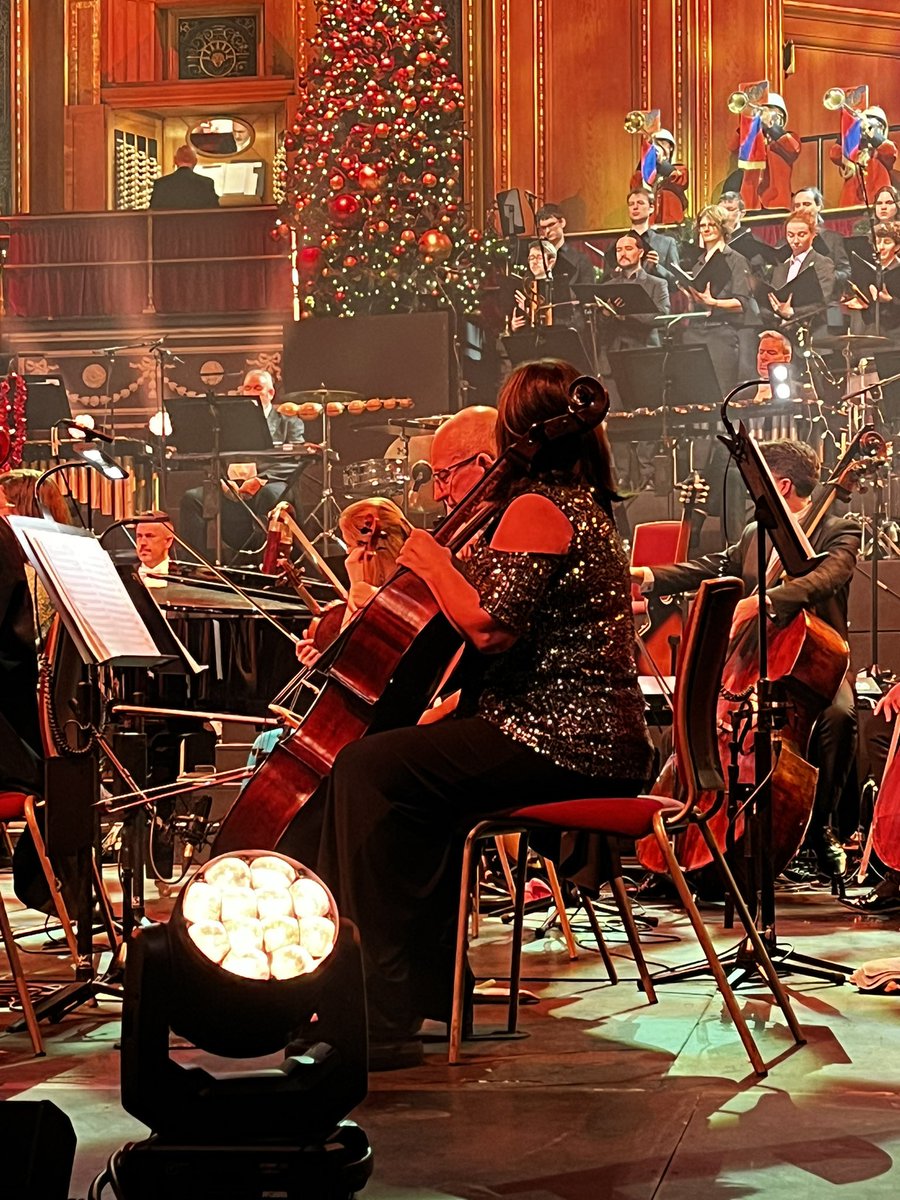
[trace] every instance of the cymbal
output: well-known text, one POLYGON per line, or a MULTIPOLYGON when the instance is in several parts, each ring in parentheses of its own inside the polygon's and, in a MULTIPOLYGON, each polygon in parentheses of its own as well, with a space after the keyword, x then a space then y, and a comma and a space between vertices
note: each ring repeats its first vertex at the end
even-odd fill
POLYGON ((817 345, 822 347, 839 349, 848 348, 852 351, 859 350, 883 348, 889 341, 888 337, 870 334, 843 334, 823 337, 817 341, 817 345))
POLYGON ((284 394, 277 398, 279 403, 292 403, 297 405, 335 403, 346 404, 350 402, 364 399, 362 395, 352 391, 323 389, 303 390, 284 394))
POLYGON ((438 428, 447 420, 451 414, 437 414, 432 416, 410 417, 398 417, 389 419, 389 425, 394 428, 403 428, 408 426, 428 432, 432 432, 438 428))

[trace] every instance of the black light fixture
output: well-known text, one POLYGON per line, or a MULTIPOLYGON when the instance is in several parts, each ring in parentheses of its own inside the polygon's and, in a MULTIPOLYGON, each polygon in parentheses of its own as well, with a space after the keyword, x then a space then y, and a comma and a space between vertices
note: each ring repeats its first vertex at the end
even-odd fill
POLYGON ((314 874, 283 855, 254 851, 221 856, 207 863, 181 893, 169 923, 140 929, 129 944, 125 973, 121 1068, 122 1107, 152 1130, 150 1138, 116 1151, 91 1194, 100 1198, 108 1182, 124 1200, 179 1200, 205 1195, 221 1198, 270 1195, 288 1197, 349 1196, 363 1188, 372 1171, 372 1152, 364 1132, 345 1117, 367 1093, 367 1031, 362 963, 356 927, 339 917, 331 894, 314 874), (189 1066, 173 1060, 169 1035, 189 1041, 198 1052, 189 1066), (284 1058, 233 1070, 234 1063, 212 1064, 207 1055, 227 1060, 280 1055, 284 1058))

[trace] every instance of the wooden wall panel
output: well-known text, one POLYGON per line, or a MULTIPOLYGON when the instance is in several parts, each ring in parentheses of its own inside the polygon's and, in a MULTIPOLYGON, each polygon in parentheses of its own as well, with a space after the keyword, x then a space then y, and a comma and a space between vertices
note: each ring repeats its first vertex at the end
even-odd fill
POLYGON ((544 191, 546 198, 564 205, 570 226, 581 229, 595 228, 615 213, 624 218, 629 177, 634 169, 637 140, 623 131, 624 114, 640 100, 639 82, 632 68, 636 6, 597 4, 592 0, 547 0, 545 16, 544 109, 542 122, 546 163, 544 191))
MULTIPOLYGON (((839 129, 839 116, 824 109, 822 102, 825 91, 834 86, 846 87, 865 83, 869 85, 870 101, 884 108, 892 124, 900 123, 900 9, 895 0, 867 0, 865 8, 846 9, 833 3, 790 2, 785 4, 784 36, 795 43, 796 73, 785 81, 785 95, 795 127, 801 135, 833 131, 836 139, 839 129)), ((836 206, 842 183, 838 169, 826 161, 824 175, 826 204, 836 206)), ((815 179, 816 161, 814 148, 806 145, 795 170, 795 178, 801 182, 815 179)))
POLYGON ((38 4, 31 4, 29 12, 29 28, 30 42, 27 53, 27 69, 33 85, 29 90, 28 130, 29 136, 30 211, 36 213, 51 213, 64 211, 65 183, 64 177, 66 14, 65 0, 41 0, 38 4))

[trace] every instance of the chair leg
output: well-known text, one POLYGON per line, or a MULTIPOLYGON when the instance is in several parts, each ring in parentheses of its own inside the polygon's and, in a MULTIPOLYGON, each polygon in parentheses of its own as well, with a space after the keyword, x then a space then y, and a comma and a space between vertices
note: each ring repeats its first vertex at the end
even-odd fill
POLYGON ((610 837, 608 845, 612 867, 611 884, 614 898, 639 975, 641 987, 650 1005, 658 1002, 651 975, 648 969, 631 905, 623 880, 621 858, 617 844, 610 837))
POLYGON ((567 914, 559 878, 554 863, 543 856, 541 860, 548 877, 548 882, 569 956, 570 961, 578 960, 577 946, 567 914))
POLYGON ((778 1005, 784 1016, 796 1044, 805 1044, 806 1040, 781 979, 744 899, 722 852, 704 821, 697 821, 698 825, 729 892, 733 898, 734 905, 754 952, 758 964, 764 973, 778 1005))
POLYGON ((27 982, 22 967, 19 952, 15 942, 4 901, 0 896, 0 936, 3 940, 18 995, 22 1005, 23 1015, 32 1044, 35 1056, 43 1056, 45 1052, 36 1016, 28 990, 27 982))
POLYGON ((14 847, 8 829, 7 823, 0 823, 0 831, 7 856, 12 859, 14 852, 14 847))
POLYGON ((614 963, 609 951, 591 899, 578 888, 578 896, 586 915, 611 984, 616 985, 618 981, 618 974, 614 963))
POLYGON ((747 1054, 753 1069, 757 1075, 763 1076, 767 1074, 767 1068, 753 1039, 739 1004, 688 887, 681 868, 676 859, 663 822, 663 814, 659 811, 653 818, 653 832, 666 860, 669 874, 676 887, 682 904, 689 917, 697 937, 747 1054))
POLYGON ((465 971, 467 959, 467 935, 472 882, 475 863, 475 849, 480 839, 480 825, 470 832, 464 845, 458 906, 454 976, 449 1037, 448 1063, 455 1066, 458 1062, 463 1030, 465 999, 465 971))
POLYGON ((524 916, 527 863, 529 847, 527 832, 520 833, 517 867, 513 929, 513 939, 511 953, 507 1033, 514 1034, 517 1028, 521 971, 521 963, 524 929, 524 916))
POLYGON ((509 862, 509 856, 504 841, 504 835, 496 835, 494 838, 495 847, 504 877, 511 902, 514 899, 516 886, 512 874, 509 862))
POLYGON ((35 848, 72 959, 73 967, 78 964, 78 948, 74 932, 55 872, 47 854, 45 843, 36 818, 35 809, 35 797, 28 795, 25 800, 24 813, 27 825, 31 832, 35 848))

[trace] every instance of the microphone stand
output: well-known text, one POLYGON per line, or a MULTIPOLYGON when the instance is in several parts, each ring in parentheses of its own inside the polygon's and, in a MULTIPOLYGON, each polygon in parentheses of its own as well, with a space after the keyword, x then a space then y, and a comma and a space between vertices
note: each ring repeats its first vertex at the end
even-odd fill
POLYGON ((876 273, 875 326, 874 330, 875 336, 880 336, 881 294, 883 286, 883 268, 878 255, 875 231, 875 219, 868 195, 866 181, 866 172, 857 165, 858 178, 865 208, 876 273))

